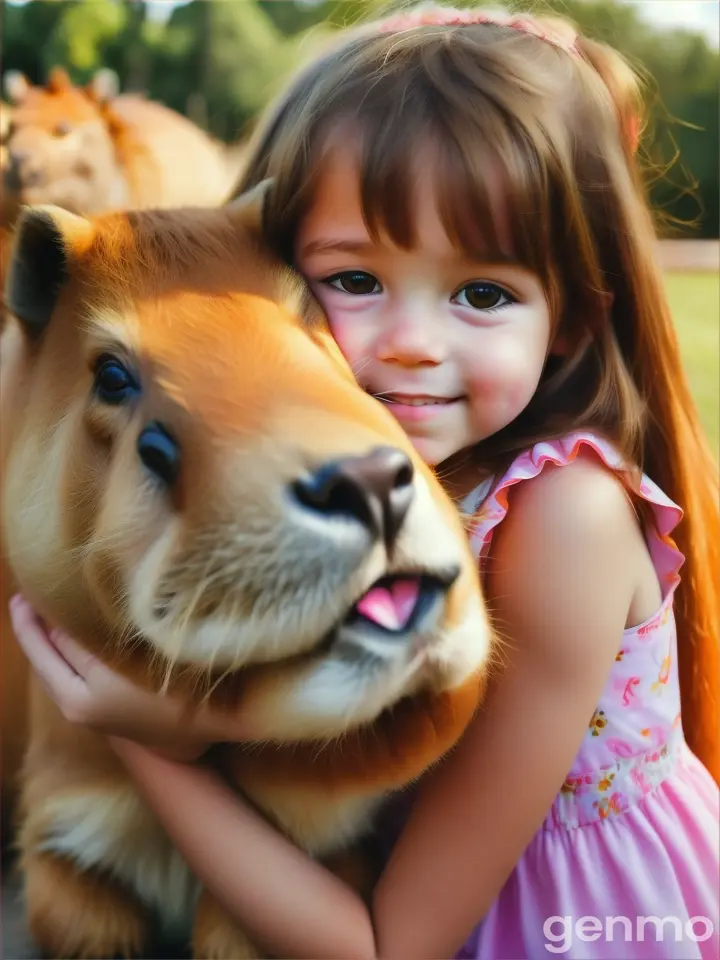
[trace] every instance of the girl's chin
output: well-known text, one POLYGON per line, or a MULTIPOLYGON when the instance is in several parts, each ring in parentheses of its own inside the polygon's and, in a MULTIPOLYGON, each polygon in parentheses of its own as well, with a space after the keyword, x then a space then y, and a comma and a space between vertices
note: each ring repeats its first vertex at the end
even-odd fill
MULTIPOLYGON (((446 438, 437 438, 418 436, 413 436, 412 432, 408 432, 409 438, 417 452, 426 464, 434 468, 445 466, 451 467, 456 459, 464 461, 470 448, 463 447, 459 449, 448 444, 446 438)), ((460 461, 457 466, 461 466, 460 461)))
POLYGON ((420 456, 438 475, 447 493, 455 500, 462 500, 487 479, 489 473, 479 465, 474 454, 475 444, 470 444, 459 449, 448 449, 447 444, 441 444, 437 441, 434 442, 426 438, 411 438, 414 446, 420 456))

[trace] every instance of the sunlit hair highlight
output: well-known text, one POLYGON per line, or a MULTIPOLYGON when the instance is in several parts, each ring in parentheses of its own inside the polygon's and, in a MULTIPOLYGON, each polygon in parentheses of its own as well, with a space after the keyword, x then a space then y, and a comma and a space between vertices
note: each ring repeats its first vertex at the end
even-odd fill
MULTIPOLYGON (((494 470, 531 445, 585 427, 604 435, 686 511, 675 538, 686 558, 676 604, 684 724, 688 742, 720 782, 719 526, 717 470, 689 391, 656 252, 656 237, 635 152, 643 115, 639 81, 623 58, 609 47, 579 35, 573 40, 576 56, 528 31, 487 22, 461 25, 424 25, 385 33, 372 24, 343 33, 340 41, 299 75, 269 113, 257 135, 251 159, 235 194, 271 176, 275 181, 266 213, 267 236, 282 256, 292 263, 297 229, 313 198, 327 151, 350 132, 358 143, 362 204, 370 235, 385 233, 402 248, 413 246, 418 165, 432 159, 437 204, 450 241, 475 260, 510 255, 536 273, 544 285, 561 349, 549 356, 542 381, 530 404, 511 425, 477 446, 475 456, 494 470)), ((572 29, 554 18, 548 29, 572 29)))

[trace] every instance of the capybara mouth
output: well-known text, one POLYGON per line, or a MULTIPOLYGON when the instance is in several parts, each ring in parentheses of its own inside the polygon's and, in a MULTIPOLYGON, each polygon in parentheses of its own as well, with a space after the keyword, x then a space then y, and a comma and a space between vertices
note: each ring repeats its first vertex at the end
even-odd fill
POLYGON ((402 636, 421 628, 425 618, 440 598, 446 594, 459 574, 459 568, 454 568, 445 574, 396 573, 384 576, 375 581, 353 605, 339 626, 357 626, 384 634, 402 636))

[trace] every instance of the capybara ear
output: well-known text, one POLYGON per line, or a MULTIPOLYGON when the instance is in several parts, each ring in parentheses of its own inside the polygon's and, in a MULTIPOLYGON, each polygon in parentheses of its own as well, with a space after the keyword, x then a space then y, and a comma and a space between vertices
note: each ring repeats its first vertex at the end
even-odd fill
POLYGON ((86 91, 90 97, 98 103, 106 103, 118 96, 120 88, 119 76, 115 71, 108 68, 102 68, 95 73, 86 87, 86 91))
POLYGON ((272 178, 268 178, 236 197, 226 205, 235 222, 255 233, 261 233, 263 226, 263 218, 270 191, 274 182, 272 178))
POLYGON ((94 230, 93 225, 85 219, 53 205, 26 207, 16 226, 4 294, 5 307, 22 322, 31 337, 40 337, 50 321, 59 293, 68 276, 68 265, 74 253, 78 253, 90 243, 94 230))
POLYGON ((29 82, 22 72, 15 70, 7 70, 3 77, 3 89, 6 97, 12 104, 18 104, 24 100, 30 88, 29 82))
POLYGON ((63 67, 55 67, 51 68, 48 78, 47 87, 50 92, 56 93, 60 93, 70 88, 72 84, 69 74, 63 67))

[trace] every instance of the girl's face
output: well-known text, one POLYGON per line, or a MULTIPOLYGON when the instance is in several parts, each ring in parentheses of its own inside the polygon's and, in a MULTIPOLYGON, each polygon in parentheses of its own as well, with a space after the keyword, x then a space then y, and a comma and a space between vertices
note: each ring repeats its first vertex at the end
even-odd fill
POLYGON ((424 460, 434 466, 504 428, 522 412, 538 386, 550 344, 551 318, 540 279, 510 258, 502 262, 473 262, 450 243, 439 216, 426 174, 417 183, 415 211, 416 243, 411 250, 403 250, 384 236, 374 243, 363 220, 356 152, 346 147, 328 153, 314 200, 298 231, 294 259, 327 314, 333 335, 363 388, 386 403, 424 460))

